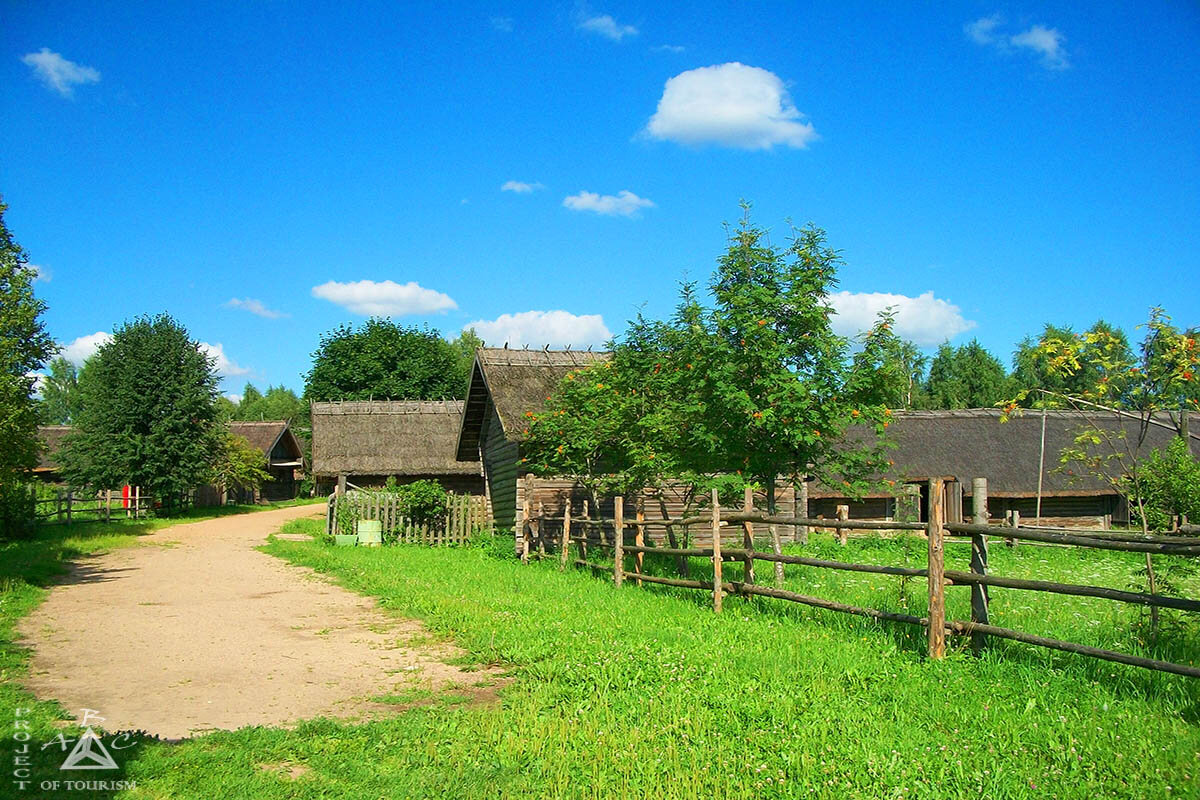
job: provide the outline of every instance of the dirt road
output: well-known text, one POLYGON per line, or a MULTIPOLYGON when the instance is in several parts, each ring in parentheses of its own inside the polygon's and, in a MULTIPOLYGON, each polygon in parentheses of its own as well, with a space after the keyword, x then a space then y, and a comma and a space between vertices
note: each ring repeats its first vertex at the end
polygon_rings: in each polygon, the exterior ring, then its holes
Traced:
POLYGON ((415 687, 439 689, 454 685, 470 687, 486 675, 464 672, 443 662, 457 654, 451 647, 425 644, 406 648, 405 641, 424 636, 419 623, 398 619, 377 609, 374 602, 336 586, 307 569, 289 565, 254 549, 289 519, 323 513, 323 506, 302 506, 169 527, 142 539, 142 545, 82 560, 20 628, 24 643, 33 650, 28 685, 38 697, 58 700, 73 714, 83 707, 99 711, 108 730, 142 729, 165 738, 180 738, 209 730, 289 723, 319 716, 359 718, 397 708, 371 702, 371 698, 415 687))

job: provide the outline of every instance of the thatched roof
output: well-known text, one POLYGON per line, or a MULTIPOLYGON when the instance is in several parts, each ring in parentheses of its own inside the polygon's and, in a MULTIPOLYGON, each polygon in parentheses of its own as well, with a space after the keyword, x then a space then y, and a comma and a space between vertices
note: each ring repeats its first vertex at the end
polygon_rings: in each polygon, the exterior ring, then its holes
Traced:
POLYGON ((289 422, 285 420, 273 421, 233 421, 229 423, 230 433, 244 438, 255 448, 261 451, 270 459, 271 453, 281 441, 286 451, 286 458, 278 458, 271 463, 277 464, 303 462, 303 449, 290 428, 289 422))
POLYGON ((454 457, 463 408, 462 400, 446 401, 364 401, 316 402, 312 404, 312 473, 323 476, 345 475, 479 475, 479 465, 459 462, 454 457))
POLYGON ((63 437, 73 430, 72 426, 64 425, 38 426, 38 436, 42 444, 38 465, 33 472, 53 472, 58 470, 59 466, 55 459, 56 454, 61 445, 63 437))
POLYGON ((498 414, 505 438, 511 441, 518 440, 524 428, 523 421, 526 412, 539 410, 569 371, 609 358, 606 352, 562 350, 512 350, 505 348, 480 348, 477 353, 469 385, 462 428, 458 438, 457 459, 477 462, 480 432, 491 401, 498 414))
MULTIPOLYGON (((932 477, 955 478, 968 483, 974 477, 987 477, 989 495, 1000 497, 1034 496, 1037 492, 1039 458, 1041 450, 1042 411, 1030 410, 1001 424, 999 409, 973 409, 946 411, 896 411, 887 435, 898 446, 887 455, 895 464, 892 476, 899 480, 924 480, 932 477)), ((1068 466, 1076 476, 1059 471, 1061 450, 1074 444, 1075 436, 1089 424, 1086 416, 1074 411, 1049 411, 1046 415, 1046 438, 1042 492, 1044 496, 1112 495, 1112 489, 1100 479, 1084 474, 1080 466, 1068 466)), ((1137 455, 1144 459, 1153 448, 1164 448, 1175 434, 1170 430, 1152 425, 1137 455)), ((1139 424, 1135 419, 1126 419, 1123 425, 1130 445, 1137 441, 1139 424)), ((1112 414, 1102 414, 1094 420, 1114 433, 1121 430, 1112 414)), ((1189 431, 1192 442, 1200 442, 1200 415, 1192 415, 1189 431)), ((839 496, 838 490, 814 486, 813 496, 839 496)))

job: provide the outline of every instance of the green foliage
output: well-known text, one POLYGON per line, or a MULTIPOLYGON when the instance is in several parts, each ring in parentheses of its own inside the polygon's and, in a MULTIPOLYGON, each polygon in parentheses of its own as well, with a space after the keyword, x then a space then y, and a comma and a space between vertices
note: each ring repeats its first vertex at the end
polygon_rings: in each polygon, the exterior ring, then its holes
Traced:
POLYGON ((49 373, 43 380, 41 387, 40 417, 43 424, 52 425, 64 425, 71 424, 79 413, 80 396, 78 386, 79 371, 73 363, 62 357, 55 357, 48 366, 49 373))
POLYGON ((1200 522, 1200 460, 1192 456, 1185 439, 1175 437, 1164 451, 1155 448, 1141 465, 1139 486, 1129 486, 1125 489, 1139 501, 1134 507, 1135 513, 1141 508, 1149 528, 1157 530, 1168 530, 1179 515, 1185 515, 1191 523, 1200 522))
POLYGON ((730 234, 729 248, 721 257, 711 283, 712 306, 702 306, 692 285, 684 284, 675 316, 665 323, 637 317, 613 351, 611 361, 570 373, 542 412, 531 414, 524 450, 531 471, 575 477, 591 488, 623 493, 672 480, 691 485, 700 493, 711 487, 732 495, 748 484, 770 485, 778 475, 800 478, 810 475, 845 486, 850 494, 863 493, 883 467, 881 447, 871 439, 857 447, 845 447, 844 436, 850 425, 867 423, 876 436, 881 435, 890 415, 873 383, 849 368, 849 343, 832 332, 827 295, 833 289, 840 256, 826 244, 824 232, 811 226, 796 231, 788 247, 776 248, 746 216, 730 234))
POLYGON ((251 384, 247 382, 240 402, 236 406, 232 419, 249 421, 270 420, 296 420, 305 416, 306 404, 291 390, 282 385, 269 387, 265 394, 261 393, 251 384))
MULTIPOLYGON (((1123 331, 1100 319, 1085 334, 1075 334, 1070 327, 1062 327, 1046 324, 1040 338, 1024 337, 1013 356, 1013 382, 1016 389, 1041 389, 1063 394, 1081 396, 1097 385, 1107 370, 1102 366, 1105 360, 1123 363, 1132 363, 1133 356, 1126 336, 1123 331), (1078 368, 1063 370, 1054 355, 1061 352, 1067 342, 1074 342, 1080 352, 1078 368)), ((1043 395, 1031 392, 1026 405, 1032 405, 1043 395)))
POLYGON ((207 482, 227 490, 248 491, 257 491, 263 483, 273 479, 268 471, 266 455, 243 437, 227 433, 223 436, 217 457, 212 466, 207 482))
POLYGON ((459 350, 444 339, 434 329, 402 326, 386 318, 371 318, 359 330, 344 324, 322 336, 318 350, 313 353, 313 366, 306 375, 305 399, 311 401, 385 399, 441 399, 464 397, 468 374, 459 350))
POLYGON ((929 406, 936 409, 985 408, 994 406, 1004 401, 1010 393, 1010 382, 1003 364, 974 339, 967 344, 956 348, 947 343, 941 345, 931 363, 926 388, 929 406))
POLYGON ((450 341, 451 345, 457 352, 465 374, 469 380, 471 370, 473 366, 477 350, 485 345, 484 340, 476 334, 474 328, 470 328, 461 332, 458 337, 450 341))
POLYGON ((887 408, 913 408, 922 403, 924 371, 927 359, 913 343, 902 339, 894 333, 894 311, 890 308, 880 314, 875 324, 858 339, 861 347, 854 355, 851 368, 852 392, 862 402, 887 408))
POLYGON ((35 381, 33 374, 57 349, 40 319, 47 305, 34 295, 33 288, 36 270, 28 265, 28 255, 15 240, 5 224, 3 216, 7 207, 0 199, 0 444, 0 535, 25 528, 29 521, 28 503, 18 502, 28 473, 37 463, 40 444, 37 434, 38 406, 32 395, 35 381))
POLYGON ((447 509, 448 496, 443 486, 435 480, 423 479, 399 485, 393 476, 389 476, 383 490, 397 496, 400 514, 417 523, 438 521, 444 517, 447 509))
POLYGON ((75 487, 114 488, 127 484, 140 486, 171 512, 182 494, 208 479, 214 459, 221 449, 222 429, 217 412, 217 379, 212 361, 181 325, 166 314, 151 317, 140 317, 117 328, 111 341, 101 347, 90 360, 80 382, 81 404, 74 432, 66 437, 59 455, 63 477, 75 487))

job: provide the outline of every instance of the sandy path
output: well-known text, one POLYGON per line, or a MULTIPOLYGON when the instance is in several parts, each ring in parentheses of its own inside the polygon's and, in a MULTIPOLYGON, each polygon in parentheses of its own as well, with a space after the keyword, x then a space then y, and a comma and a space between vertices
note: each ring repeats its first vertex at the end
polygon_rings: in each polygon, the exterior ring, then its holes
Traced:
POLYGON ((19 627, 25 644, 33 650, 28 686, 38 697, 57 700, 74 715, 81 708, 98 709, 108 730, 140 729, 171 739, 209 730, 289 723, 319 716, 358 718, 396 708, 371 702, 370 698, 414 687, 439 689, 454 683, 468 688, 488 677, 486 673, 465 673, 442 662, 456 653, 442 645, 403 646, 410 638, 423 637, 420 623, 397 619, 378 610, 373 601, 333 585, 306 569, 289 565, 254 549, 288 519, 323 514, 323 506, 302 506, 169 527, 141 540, 146 544, 79 561, 71 573, 19 627))

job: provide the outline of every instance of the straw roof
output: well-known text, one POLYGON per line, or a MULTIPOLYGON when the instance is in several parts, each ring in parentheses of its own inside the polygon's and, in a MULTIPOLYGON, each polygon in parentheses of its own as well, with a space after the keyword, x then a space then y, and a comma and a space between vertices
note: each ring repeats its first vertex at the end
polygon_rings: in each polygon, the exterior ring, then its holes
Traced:
POLYGON ((367 401, 313 402, 312 407, 312 445, 313 473, 317 475, 479 475, 478 465, 458 462, 455 458, 455 450, 463 409, 463 400, 445 401, 367 401))
MULTIPOLYGON (((898 446, 887 454, 895 464, 892 477, 903 480, 921 480, 933 477, 955 478, 968 483, 974 477, 987 477, 990 496, 1030 497, 1037 493, 1042 419, 1042 411, 1028 411, 1001 424, 998 408, 943 411, 895 411, 887 436, 898 446)), ((1074 445, 1075 436, 1089 425, 1087 416, 1073 411, 1049 411, 1046 415, 1046 437, 1042 492, 1044 496, 1109 495, 1115 493, 1104 481, 1089 475, 1070 475, 1059 472, 1059 455, 1064 448, 1074 445)), ((1137 455, 1143 459, 1154 448, 1164 448, 1175 435, 1174 431, 1152 425, 1137 455)), ((1123 424, 1130 445, 1138 439, 1138 420, 1128 418, 1123 424)), ((1120 429, 1114 416, 1103 414, 1094 420, 1116 434, 1120 429)), ((1192 442, 1200 442, 1200 415, 1192 415, 1189 431, 1192 442)), ((814 486, 814 496, 840 496, 839 490, 814 486)), ((1079 466, 1067 466, 1077 473, 1084 471, 1079 466)))
POLYGON ((64 425, 38 426, 38 436, 42 444, 42 449, 39 456, 39 462, 33 472, 53 472, 58 470, 59 466, 55 459, 55 455, 61 446, 64 436, 73 430, 72 426, 64 425))
POLYGON ((286 420, 276 420, 274 421, 233 421, 229 423, 230 432, 247 440, 251 446, 263 452, 268 458, 282 438, 292 460, 302 460, 303 450, 286 420))
POLYGON ((608 352, 561 350, 512 350, 505 348, 479 348, 477 352, 468 390, 462 429, 458 439, 457 458, 466 461, 478 461, 479 437, 490 400, 497 413, 506 439, 516 441, 520 438, 525 412, 539 410, 568 372, 608 358, 608 352))

